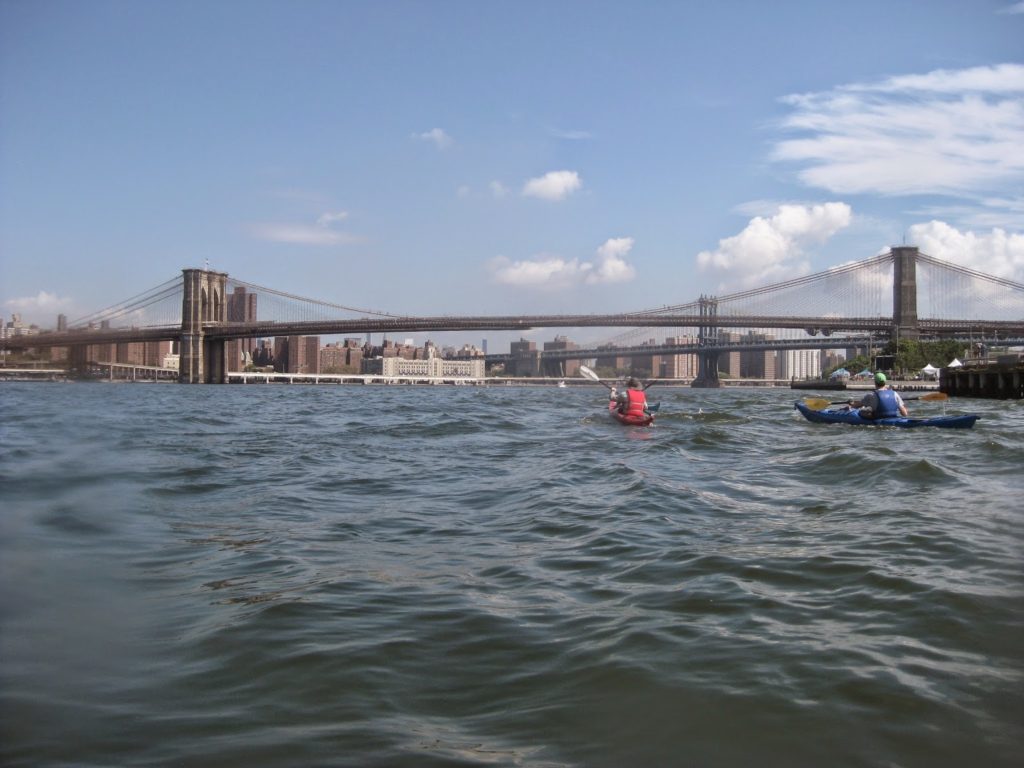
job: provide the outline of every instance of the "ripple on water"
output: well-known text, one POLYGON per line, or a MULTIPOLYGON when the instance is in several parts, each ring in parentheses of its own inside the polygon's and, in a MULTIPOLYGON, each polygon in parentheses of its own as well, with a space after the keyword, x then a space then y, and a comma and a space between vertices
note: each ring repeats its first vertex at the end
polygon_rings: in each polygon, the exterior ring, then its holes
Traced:
POLYGON ((717 391, 664 388, 655 429, 624 429, 607 418, 600 388, 441 388, 350 387, 61 387, 5 387, 6 423, 0 466, 0 578, 6 586, 0 598, 0 762, 7 764, 188 764, 417 766, 828 765, 840 757, 844 765, 1014 765, 1024 744, 1022 628, 1020 409, 977 402, 983 421, 966 433, 830 428, 801 421, 786 390, 717 391))

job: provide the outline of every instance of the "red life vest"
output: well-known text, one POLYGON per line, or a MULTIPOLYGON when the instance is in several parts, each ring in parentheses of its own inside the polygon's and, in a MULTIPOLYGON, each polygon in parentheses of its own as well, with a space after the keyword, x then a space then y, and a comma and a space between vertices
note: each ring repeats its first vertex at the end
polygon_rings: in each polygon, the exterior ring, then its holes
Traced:
POLYGON ((647 404, 646 397, 643 391, 638 389, 627 389, 627 401, 624 412, 626 415, 640 417, 644 416, 645 409, 647 404))

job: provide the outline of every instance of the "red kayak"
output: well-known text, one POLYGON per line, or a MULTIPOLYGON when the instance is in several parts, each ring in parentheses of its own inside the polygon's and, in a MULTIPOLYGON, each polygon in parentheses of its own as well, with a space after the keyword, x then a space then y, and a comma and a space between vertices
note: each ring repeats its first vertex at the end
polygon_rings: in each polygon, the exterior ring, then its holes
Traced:
POLYGON ((620 413, 618 410, 618 404, 615 400, 609 401, 609 414, 620 423, 632 426, 648 426, 654 422, 654 415, 646 412, 642 415, 636 416, 620 413))

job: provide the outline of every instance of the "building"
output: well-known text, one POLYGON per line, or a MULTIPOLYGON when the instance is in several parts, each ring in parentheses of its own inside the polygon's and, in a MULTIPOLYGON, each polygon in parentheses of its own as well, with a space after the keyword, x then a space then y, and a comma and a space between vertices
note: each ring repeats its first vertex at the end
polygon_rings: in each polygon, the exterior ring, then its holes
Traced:
POLYGON ((606 344, 597 346, 598 352, 593 365, 600 368, 610 369, 617 372, 628 371, 632 365, 632 358, 627 356, 620 355, 618 348, 613 344, 606 344))
MULTIPOLYGON (((257 294, 249 293, 244 286, 236 286, 232 294, 227 295, 226 313, 228 322, 255 322, 257 318, 257 294)), ((229 339, 225 344, 227 363, 227 370, 231 372, 244 370, 246 365, 254 361, 258 342, 257 338, 246 338, 244 339, 229 339)))
POLYGON ((315 374, 319 373, 320 359, 319 352, 321 339, 317 336, 292 336, 290 337, 276 337, 274 341, 273 358, 274 370, 280 373, 298 373, 315 374))
POLYGON ((819 350, 783 350, 778 353, 778 362, 777 377, 781 379, 800 380, 820 378, 822 369, 822 356, 819 350))
MULTIPOLYGON (((573 377, 579 374, 580 361, 569 359, 544 361, 543 366, 544 375, 552 377, 573 377)), ((560 335, 550 342, 545 342, 543 347, 544 351, 566 351, 579 348, 564 335, 560 335)))
POLYGON ((847 358, 842 354, 834 350, 820 350, 820 371, 826 371, 834 369, 843 364, 847 358))
MULTIPOLYGON (((741 353, 738 351, 728 351, 720 354, 718 358, 718 363, 719 373, 727 378, 741 378, 741 353)), ((731 331, 720 331, 718 338, 719 344, 725 344, 738 343, 742 341, 742 333, 731 331)))
POLYGON ((361 342, 357 339, 348 338, 341 342, 337 342, 327 345, 320 350, 320 372, 325 374, 336 373, 359 373, 362 369, 362 361, 364 357, 364 350, 361 342))
POLYGON ((507 371, 511 376, 529 377, 541 375, 541 353, 537 348, 535 342, 521 339, 510 344, 510 351, 511 359, 508 366, 507 371))
POLYGON ((392 378, 408 377, 414 378, 461 379, 482 379, 485 375, 485 361, 481 358, 470 360, 447 360, 434 356, 424 359, 412 360, 395 356, 369 359, 364 361, 364 373, 392 378))
MULTIPOLYGON (((661 356, 659 370, 654 374, 659 378, 693 380, 698 376, 699 357, 695 354, 668 354, 661 356)), ((665 346, 697 344, 698 340, 696 336, 689 336, 667 337, 665 341, 665 346)))
MULTIPOLYGON (((747 350, 740 353, 740 377, 755 379, 777 379, 776 372, 777 351, 773 350, 747 350)), ((775 340, 775 335, 750 332, 744 336, 742 340, 749 343, 765 343, 775 340)))

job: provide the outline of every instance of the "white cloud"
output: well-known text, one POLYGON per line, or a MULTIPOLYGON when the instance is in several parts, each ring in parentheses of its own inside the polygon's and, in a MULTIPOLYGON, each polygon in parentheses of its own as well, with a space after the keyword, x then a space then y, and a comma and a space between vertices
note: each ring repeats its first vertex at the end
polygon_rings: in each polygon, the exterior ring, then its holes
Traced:
POLYGON ((419 140, 433 143, 440 151, 453 145, 454 141, 443 129, 435 128, 431 130, 423 133, 413 134, 413 137, 419 140))
POLYGON ((313 226, 298 224, 259 224, 252 227, 252 234, 260 239, 276 242, 304 245, 310 245, 321 246, 346 244, 354 242, 358 239, 348 233, 335 231, 321 226, 313 226))
POLYGON ((799 176, 806 184, 836 193, 924 194, 979 195, 997 193, 1005 186, 1019 186, 1024 179, 1024 64, 1003 64, 959 70, 938 70, 921 75, 896 76, 876 83, 847 84, 827 92, 791 95, 782 100, 794 110, 781 124, 798 136, 778 141, 773 154, 775 160, 802 165, 799 176))
POLYGON ((696 258, 700 270, 717 270, 728 275, 727 283, 746 287, 779 281, 809 272, 809 266, 804 256, 804 246, 823 243, 852 222, 852 212, 850 206, 839 201, 812 206, 794 205, 780 205, 776 214, 768 218, 760 216, 754 217, 739 234, 720 240, 717 250, 701 252, 696 258))
POLYGON ((582 261, 577 258, 567 259, 551 254, 542 254, 532 259, 516 261, 500 256, 491 261, 490 266, 495 282, 507 285, 560 290, 583 284, 592 285, 627 282, 635 278, 635 269, 624 260, 634 245, 634 238, 611 238, 597 249, 594 262, 582 261))
POLYGON ((34 296, 13 298, 5 301, 5 307, 14 312, 37 316, 44 313, 52 313, 71 306, 72 300, 68 298, 63 298, 48 292, 41 290, 34 296))
POLYGON ((597 259, 593 269, 586 277, 586 282, 590 284, 629 282, 635 277, 635 269, 624 260, 634 245, 634 239, 630 237, 608 239, 597 251, 597 259))
POLYGON ((499 181, 494 180, 490 184, 490 189, 493 196, 498 199, 505 197, 508 193, 508 188, 499 181))
POLYGON ((942 221, 934 220, 910 226, 908 241, 916 244, 922 253, 978 271, 1018 282, 1024 282, 1024 235, 1009 233, 1000 228, 994 228, 989 232, 962 231, 942 221))
POLYGON ((1016 14, 1024 14, 1024 2, 1019 2, 996 11, 997 14, 1015 15, 1016 14))
POLYGON ((326 212, 317 219, 317 224, 322 227, 329 227, 335 223, 346 220, 349 216, 349 213, 345 211, 340 211, 338 212, 326 212))
POLYGON ((541 177, 530 179, 525 184, 521 193, 525 196, 530 196, 553 201, 563 200, 570 194, 581 188, 582 182, 577 172, 564 170, 550 172, 541 177))
POLYGON ((542 255, 530 260, 510 261, 507 257, 499 256, 492 260, 490 265, 495 281, 501 284, 524 287, 537 287, 551 289, 563 289, 579 282, 583 270, 578 259, 567 260, 553 255, 542 255))

